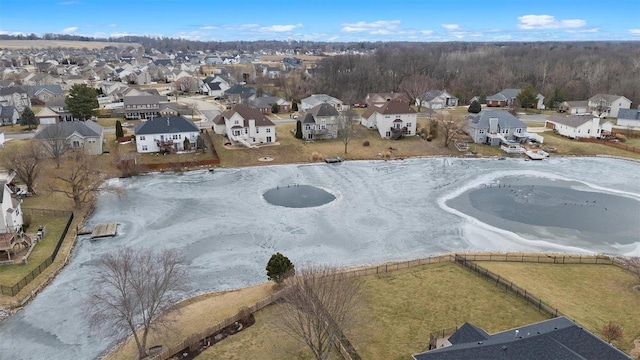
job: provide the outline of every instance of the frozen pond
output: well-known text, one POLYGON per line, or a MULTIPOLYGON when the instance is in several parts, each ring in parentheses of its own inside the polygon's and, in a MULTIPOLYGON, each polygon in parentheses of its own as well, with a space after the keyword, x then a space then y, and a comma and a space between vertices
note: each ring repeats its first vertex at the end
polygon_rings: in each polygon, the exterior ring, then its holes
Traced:
POLYGON ((119 222, 119 236, 96 241, 80 238, 70 263, 50 285, 28 306, 0 324, 0 359, 89 359, 99 357, 114 341, 89 332, 81 308, 96 261, 115 247, 124 246, 172 249, 182 254, 189 267, 192 283, 187 295, 242 287, 266 281, 265 264, 274 252, 282 252, 296 264, 317 263, 351 266, 424 257, 434 254, 461 250, 598 252, 640 255, 637 227, 619 228, 627 222, 614 214, 640 222, 637 203, 640 199, 640 163, 606 158, 553 158, 546 161, 434 158, 384 162, 378 161, 347 162, 339 164, 281 165, 172 174, 155 174, 111 182, 126 189, 126 197, 102 196, 88 226, 106 222, 119 222), (327 191, 336 199, 318 207, 291 208, 269 204, 262 195, 270 189, 286 187, 293 184, 309 185, 327 191), (604 226, 593 229, 581 227, 577 219, 567 218, 565 222, 549 223, 567 212, 557 209, 565 202, 586 203, 596 200, 578 214, 597 219, 604 226), (509 183, 514 190, 526 190, 526 185, 540 186, 527 201, 498 185, 509 183), (609 222, 615 222, 615 237, 609 237, 609 222), (603 208, 611 204, 611 215, 603 208))

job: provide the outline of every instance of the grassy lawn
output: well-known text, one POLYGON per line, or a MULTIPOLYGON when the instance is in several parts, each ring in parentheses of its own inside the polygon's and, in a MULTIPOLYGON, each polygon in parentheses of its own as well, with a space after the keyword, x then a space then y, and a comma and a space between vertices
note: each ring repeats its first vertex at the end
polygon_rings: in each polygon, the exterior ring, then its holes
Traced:
POLYGON ((640 148, 640 138, 628 138, 628 140, 624 143, 623 144, 631 146, 638 148, 640 148))
POLYGON ((25 125, 12 125, 14 126, 9 125, 7 126, 2 126, 0 127, 0 131, 5 133, 5 135, 18 133, 29 132, 35 132, 35 126, 33 126, 31 130, 29 127, 25 125))
POLYGON ((579 264, 563 265, 528 263, 479 262, 480 265, 512 281, 558 309, 569 317, 597 335, 601 335, 601 329, 604 324, 612 321, 620 325, 624 331, 624 338, 615 345, 627 353, 633 346, 633 340, 640 337, 640 293, 632 288, 637 282, 635 277, 628 272, 615 266, 579 264))
POLYGON ((30 236, 35 234, 40 225, 46 226, 46 230, 45 235, 41 241, 37 244, 29 257, 27 264, 20 264, 0 266, 0 284, 7 286, 12 286, 37 267, 47 258, 51 255, 60 237, 68 219, 67 216, 35 215, 31 217, 31 225, 26 231, 30 236))
POLYGON ((600 144, 581 142, 562 137, 550 131, 542 133, 544 137, 544 146, 554 146, 557 150, 557 154, 551 154, 551 156, 559 155, 572 156, 592 156, 599 154, 618 156, 640 159, 640 154, 627 151, 600 144))

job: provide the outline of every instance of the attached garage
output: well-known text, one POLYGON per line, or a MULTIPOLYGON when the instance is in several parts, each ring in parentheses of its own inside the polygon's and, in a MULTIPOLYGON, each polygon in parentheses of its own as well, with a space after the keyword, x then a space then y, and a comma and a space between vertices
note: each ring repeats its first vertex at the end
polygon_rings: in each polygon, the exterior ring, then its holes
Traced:
POLYGON ((38 118, 39 124, 48 125, 55 124, 59 118, 59 114, 55 112, 55 111, 48 107, 46 107, 39 111, 36 115, 37 120, 38 118))

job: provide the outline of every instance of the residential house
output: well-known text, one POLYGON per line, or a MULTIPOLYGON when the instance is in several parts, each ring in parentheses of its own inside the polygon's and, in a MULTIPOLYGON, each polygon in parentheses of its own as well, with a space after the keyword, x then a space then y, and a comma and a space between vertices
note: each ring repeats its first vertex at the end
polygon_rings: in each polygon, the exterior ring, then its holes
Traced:
POLYGON ((254 88, 246 86, 242 84, 237 84, 224 91, 224 96, 227 101, 234 104, 243 103, 247 103, 252 100, 256 98, 256 91, 254 88))
POLYGON ((223 79, 219 76, 209 76, 204 79, 201 92, 210 96, 218 97, 222 97, 225 91, 230 88, 228 82, 223 79))
POLYGON ((620 109, 618 115, 617 125, 625 127, 640 127, 640 106, 636 109, 620 109))
POLYGON ((301 121, 302 127, 302 133, 303 139, 310 140, 319 140, 336 138, 338 135, 339 123, 339 113, 334 106, 328 103, 321 103, 308 110, 301 121))
POLYGON ((488 144, 492 146, 497 146, 506 143, 526 141, 529 137, 527 130, 527 126, 521 120, 504 110, 482 110, 480 113, 468 115, 468 120, 464 127, 464 131, 469 134, 475 143, 488 144))
POLYGON ((324 94, 314 94, 310 96, 301 100, 301 106, 300 110, 305 112, 309 110, 314 107, 323 103, 327 103, 334 107, 338 111, 344 110, 349 107, 344 105, 343 101, 331 96, 324 94))
POLYGON ((588 113, 588 101, 564 101, 558 105, 558 111, 566 113, 573 115, 583 115, 588 113))
POLYGON ((365 104, 368 106, 381 105, 389 101, 396 100, 402 101, 407 103, 411 102, 410 101, 406 94, 401 92, 400 93, 392 92, 390 93, 368 93, 365 98, 365 104))
POLYGON ((124 95, 124 101, 125 119, 148 119, 157 117, 160 105, 160 101, 165 99, 161 97, 148 94, 142 94, 138 95, 124 95))
POLYGON ((600 138, 611 133, 613 125, 611 122, 592 115, 573 115, 565 116, 558 114, 552 114, 545 122, 545 126, 552 129, 559 134, 573 139, 580 138, 600 138))
POLYGON ((361 124, 372 130, 377 129, 381 137, 387 139, 396 139, 403 135, 415 135, 417 124, 417 113, 410 107, 408 103, 398 100, 393 100, 385 103, 380 106, 370 106, 361 116, 361 124))
POLYGON ((275 96, 263 96, 252 100, 249 104, 250 107, 259 109, 263 114, 271 114, 273 111, 273 104, 277 104, 278 109, 278 113, 286 113, 290 112, 291 108, 291 103, 279 97, 275 96))
POLYGON ((136 143, 137 152, 142 153, 189 151, 197 144, 197 139, 200 132, 198 127, 191 121, 181 116, 175 116, 173 117, 156 117, 142 123, 135 128, 134 132, 136 143), (189 148, 185 148, 185 140, 188 140, 189 148))
POLYGON ((602 117, 618 117, 619 109, 630 109, 632 101, 623 96, 607 94, 598 94, 588 99, 588 103, 589 111, 594 115, 602 117))
POLYGON ((448 107, 453 107, 458 106, 458 98, 443 90, 431 90, 420 96, 416 100, 415 105, 423 107, 429 109, 442 109, 448 107))
MULTIPOLYGON (((490 96, 486 97, 486 105, 489 107, 507 107, 511 105, 516 99, 518 95, 522 89, 505 89, 500 92, 490 96)), ((536 97, 537 103, 536 101, 535 108, 538 109, 544 109, 544 96, 539 93, 536 97)))
POLYGON ((241 144, 248 147, 252 147, 257 144, 272 143, 276 141, 275 124, 257 109, 249 107, 243 104, 239 104, 215 117, 213 121, 214 125, 213 127, 216 134, 226 135, 230 140, 241 144))
POLYGON ((175 117, 179 115, 180 115, 177 105, 172 103, 161 103, 158 112, 160 117, 175 117))
POLYGON ((10 106, 14 106, 20 113, 27 107, 31 107, 31 103, 30 98, 25 90, 19 87, 7 87, 5 88, 0 88, 0 105, 10 106))
POLYGON ((17 110, 14 106, 6 106, 0 105, 0 126, 15 125, 19 119, 20 115, 17 110))
POLYGON ((63 146, 67 149, 82 149, 86 155, 99 155, 103 153, 104 130, 102 126, 92 121, 65 121, 46 126, 35 134, 34 139, 41 142, 45 146, 63 146))
POLYGON ((490 335, 485 331, 469 323, 465 323, 452 335, 446 339, 446 345, 414 355, 412 359, 419 360, 482 359, 526 360, 549 359, 580 360, 632 360, 629 356, 569 319, 562 316, 490 335))
MULTIPOLYGON (((23 216, 21 206, 21 200, 16 197, 14 192, 9 185, 15 173, 8 173, 8 179, 4 172, 2 178, 0 178, 0 240, 4 240, 3 234, 12 233, 19 231, 23 224, 23 216)), ((5 250, 4 246, 2 250, 5 250)))
POLYGON ((265 66, 262 72, 262 76, 263 76, 271 80, 276 79, 280 77, 282 73, 282 69, 281 67, 273 66, 265 66))
POLYGON ((56 97, 64 97, 64 93, 62 87, 57 84, 55 85, 49 85, 35 86, 32 90, 33 94, 32 96, 37 98, 45 102, 49 101, 56 97))
POLYGON ((4 145, 5 141, 5 137, 4 130, 1 130, 0 128, 0 147, 1 149, 4 145))

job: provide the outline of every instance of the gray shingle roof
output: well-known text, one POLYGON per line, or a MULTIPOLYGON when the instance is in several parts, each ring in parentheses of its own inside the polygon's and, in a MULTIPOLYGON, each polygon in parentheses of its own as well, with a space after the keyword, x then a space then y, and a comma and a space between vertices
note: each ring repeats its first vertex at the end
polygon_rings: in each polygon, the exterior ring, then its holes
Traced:
POLYGON ((640 120, 640 109, 619 109, 618 115, 618 119, 640 120))
POLYGON ((264 97, 259 97, 250 102, 252 107, 261 109, 264 108, 271 107, 271 104, 277 103, 281 98, 276 96, 262 96, 264 97))
POLYGON ((74 133, 78 133, 81 137, 99 137, 103 132, 102 126, 92 121, 72 121, 68 122, 62 122, 55 124, 49 125, 36 133, 34 138, 39 140, 54 139, 65 139, 74 133))
POLYGON ((526 128, 526 124, 525 124, 520 120, 516 117, 512 115, 507 111, 503 110, 484 110, 477 114, 468 115, 468 126, 475 128, 482 129, 489 129, 489 118, 498 118, 498 126, 501 128, 526 128))
POLYGON ((26 95, 26 91, 23 89, 22 88, 13 86, 13 87, 0 88, 0 96, 10 95, 14 93, 25 93, 26 95))
POLYGON ((342 101, 334 97, 324 94, 314 94, 302 100, 300 100, 312 106, 316 106, 320 104, 333 101, 342 103, 342 101))
POLYGON ((134 135, 168 134, 186 132, 198 132, 199 130, 195 124, 182 116, 178 116, 174 117, 159 117, 148 120, 138 125, 134 131, 134 135))
POLYGON ((593 120, 595 116, 589 115, 573 115, 565 116, 557 114, 553 114, 547 119, 548 121, 565 125, 572 127, 577 127, 593 120))
POLYGON ((127 105, 132 105, 130 104, 137 105, 157 104, 159 103, 161 99, 159 97, 151 95, 138 95, 136 96, 125 96, 124 99, 124 104, 127 105))
POLYGON ((15 109, 16 110, 14 106, 4 106, 0 105, 0 118, 12 118, 14 114, 15 109))
POLYGON ((331 105, 327 103, 321 103, 308 110, 307 114, 311 114, 315 117, 335 116, 339 116, 339 112, 331 105))
POLYGON ((414 359, 419 360, 486 359, 514 359, 522 360, 545 359, 574 360, 599 359, 618 360, 629 360, 628 356, 584 329, 564 316, 495 334, 484 340, 477 340, 461 343, 457 343, 451 346, 437 349, 414 355, 414 359))
POLYGON ((224 118, 230 119, 236 112, 245 120, 251 119, 255 120, 255 126, 271 126, 275 124, 265 116, 259 109, 251 108, 243 104, 238 104, 232 109, 228 110, 214 118, 213 123, 221 125, 225 123, 224 118))

